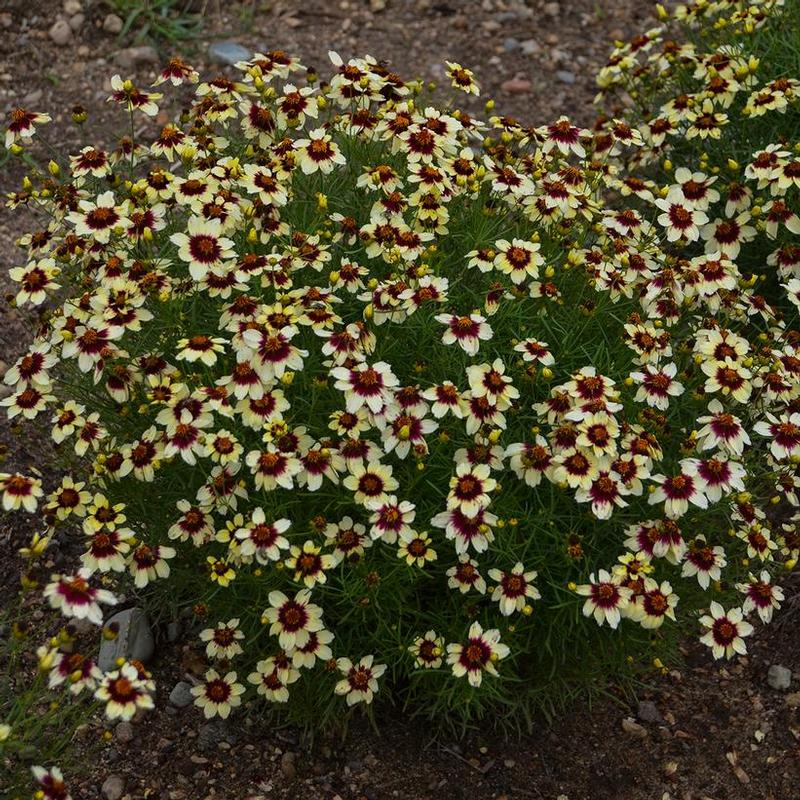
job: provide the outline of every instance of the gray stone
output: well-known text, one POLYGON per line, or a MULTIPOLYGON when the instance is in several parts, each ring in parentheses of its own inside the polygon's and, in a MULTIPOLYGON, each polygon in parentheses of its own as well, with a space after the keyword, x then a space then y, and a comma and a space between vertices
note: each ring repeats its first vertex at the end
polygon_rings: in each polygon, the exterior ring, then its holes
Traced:
POLYGON ((145 612, 138 608, 130 608, 115 614, 106 622, 106 628, 112 625, 117 626, 118 632, 115 638, 109 640, 103 637, 98 658, 98 665, 102 671, 107 672, 116 668, 116 661, 120 658, 127 660, 134 659, 145 663, 152 657, 154 650, 154 640, 145 612))
POLYGON ((121 721, 116 726, 114 732, 115 739, 124 744, 131 742, 135 736, 133 725, 127 721, 121 721))
POLYGON ((116 14, 110 13, 104 18, 103 25, 103 30, 111 34, 116 35, 122 31, 124 24, 122 19, 116 14))
POLYGON ((512 37, 507 37, 503 43, 503 47, 506 52, 510 53, 514 52, 520 48, 520 43, 516 38, 512 37))
POLYGON ((208 53, 209 57, 219 62, 233 65, 240 61, 249 60, 252 55, 251 51, 235 41, 229 40, 225 40, 212 43, 208 49, 208 53))
POLYGON ((653 701, 641 701, 638 703, 637 714, 638 719, 643 722, 656 724, 662 722, 662 717, 656 705, 653 701))
POLYGON ((543 9, 543 13, 548 16, 555 17, 559 16, 561 12, 560 2, 549 2, 544 5, 543 9))
POLYGON ((124 793, 125 789, 125 783, 123 778, 118 775, 111 775, 103 782, 101 789, 101 793, 106 800, 120 800, 124 793))
POLYGON ((495 13, 495 18, 497 22, 503 24, 515 22, 518 20, 519 16, 518 12, 511 10, 495 13))
POLYGON ((177 642, 180 637, 181 633, 181 626, 180 622, 176 621, 172 621, 167 625, 166 632, 167 640, 171 643, 177 642))
POLYGON ((78 32, 83 25, 85 21, 85 17, 83 13, 77 13, 70 17, 68 24, 73 32, 78 32))
POLYGON ((540 53, 542 49, 542 47, 536 39, 528 39, 520 42, 520 49, 523 54, 527 56, 534 55, 540 53))
POLYGON ((169 698, 169 702, 174 706, 178 708, 183 708, 193 704, 194 698, 191 692, 192 686, 184 681, 180 681, 175 686, 170 693, 169 698))
POLYGON ((49 37, 56 45, 61 47, 65 46, 71 41, 73 33, 72 29, 67 21, 62 19, 58 19, 53 23, 48 32, 49 37))
POLYGON ((146 45, 125 48, 118 51, 114 54, 113 59, 119 66, 129 69, 139 64, 152 63, 157 63, 159 59, 156 51, 152 46, 146 45))
POLYGON ((790 688, 792 681, 792 671, 781 665, 775 664, 769 667, 767 678, 768 685, 773 689, 780 691, 784 691, 790 688))
POLYGON ((573 72, 564 70, 560 70, 556 72, 556 77, 563 83, 570 85, 574 84, 576 80, 576 76, 573 72))
POLYGON ((72 16, 79 13, 83 11, 81 0, 64 0, 63 7, 64 13, 68 16, 72 16))
POLYGON ((198 745, 201 750, 207 750, 218 749, 220 743, 224 742, 230 745, 235 744, 237 738, 234 732, 228 727, 227 723, 221 720, 207 723, 201 726, 199 730, 197 739, 198 745))

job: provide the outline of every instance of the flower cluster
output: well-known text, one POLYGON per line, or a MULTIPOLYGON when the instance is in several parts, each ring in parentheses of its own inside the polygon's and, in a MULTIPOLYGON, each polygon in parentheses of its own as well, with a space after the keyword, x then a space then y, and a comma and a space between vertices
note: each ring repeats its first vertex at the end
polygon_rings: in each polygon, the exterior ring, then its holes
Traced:
MULTIPOLYGON (((490 113, 485 121, 425 100, 422 84, 404 80, 370 57, 346 61, 331 53, 334 75, 325 83, 284 52, 259 53, 237 65, 239 77, 203 80, 185 63, 173 59, 158 79, 187 91, 189 110, 149 141, 126 139, 110 154, 97 145, 71 156, 68 168, 33 174, 9 203, 43 210, 48 221, 21 240, 26 264, 12 270, 19 304, 50 305, 31 349, 7 372, 9 416, 48 420, 56 445, 75 454, 77 470, 46 495, 38 479, 0 475, 5 508, 43 508, 47 534, 70 521, 86 540, 77 573, 53 576, 44 593, 66 615, 98 622, 114 595, 94 585, 123 575, 145 597, 163 597, 195 611, 208 670, 193 695, 206 716, 226 716, 248 696, 311 708, 371 702, 391 676, 390 688, 455 709, 480 686, 512 703, 522 679, 536 684, 548 664, 591 657, 574 646, 571 607, 637 642, 668 646, 661 631, 700 612, 701 637, 716 657, 741 652, 757 618, 766 623, 784 596, 773 577, 800 552, 797 464, 800 459, 800 267, 797 147, 768 142, 749 153, 744 167, 720 152, 661 173, 656 158, 674 141, 723 140, 734 120, 783 112, 795 102, 795 80, 765 80, 740 42, 705 53, 667 38, 667 25, 618 48, 600 79, 604 96, 636 72, 690 74, 700 87, 695 95, 672 97, 643 121, 613 116, 588 131, 563 118, 536 128, 490 113)), ((149 701, 148 676, 128 664, 103 677, 97 691, 112 716, 125 717, 149 701)), ((116 76, 112 98, 135 122, 155 114, 160 97, 116 76)), ((780 14, 781 2, 763 0, 730 18, 742 38, 780 14)), ((46 116, 19 109, 7 137, 20 150, 46 116)), ((469 69, 450 63, 452 86, 471 94, 479 92, 469 69)), ((700 3, 720 16, 739 3, 700 3)))

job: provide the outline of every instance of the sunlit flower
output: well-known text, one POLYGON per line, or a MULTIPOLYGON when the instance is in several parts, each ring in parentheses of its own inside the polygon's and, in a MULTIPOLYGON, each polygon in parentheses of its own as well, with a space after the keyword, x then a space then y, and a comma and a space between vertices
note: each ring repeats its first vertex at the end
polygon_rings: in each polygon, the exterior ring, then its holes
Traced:
POLYGON ((686 577, 696 576, 699 584, 703 589, 707 589, 710 584, 711 580, 718 581, 721 576, 721 569, 727 565, 724 548, 720 546, 708 546, 704 535, 698 535, 687 549, 682 569, 681 576, 686 577))
POLYGON ((538 600, 541 596, 533 582, 537 575, 536 571, 525 571, 522 562, 518 562, 510 571, 493 569, 488 572, 489 577, 497 583, 492 592, 491 599, 499 603, 500 613, 504 616, 509 616, 515 612, 523 611, 529 600, 538 600))
POLYGON ((35 512, 37 507, 39 498, 43 496, 42 482, 39 478, 22 475, 18 473, 11 474, 7 473, 0 473, 0 491, 2 491, 2 503, 4 511, 14 511, 22 509, 31 514, 35 512))
POLYGON ((101 605, 113 605, 117 603, 117 599, 110 591, 91 586, 89 582, 90 574, 83 569, 72 575, 54 575, 44 590, 44 595, 49 601, 52 608, 56 609, 69 618, 84 619, 97 625, 101 625, 103 620, 101 605))
POLYGON ((31 770, 34 778, 39 787, 38 792, 43 800, 72 800, 72 797, 68 790, 61 771, 58 767, 53 766, 48 769, 40 766, 32 766, 31 770))
POLYGON ((368 655, 361 658, 355 665, 349 658, 338 658, 336 664, 338 669, 345 677, 335 685, 334 692, 338 695, 344 695, 348 706, 354 705, 361 702, 368 704, 372 702, 374 695, 378 690, 378 680, 386 670, 386 665, 374 663, 374 656, 368 655))
POLYGON ((239 642, 244 639, 244 633, 239 628, 239 618, 234 618, 225 623, 221 622, 213 628, 204 629, 199 635, 200 640, 206 643, 206 653, 208 658, 230 660, 244 651, 239 642))
POLYGON ((286 703, 289 699, 289 686, 300 678, 300 672, 293 665, 281 663, 276 657, 271 657, 256 663, 256 670, 248 675, 247 681, 256 686, 258 694, 273 702, 286 703))
POLYGON ((449 314, 442 314, 435 317, 436 321, 444 324, 447 328, 442 337, 442 342, 446 345, 457 344, 469 355, 473 356, 477 354, 481 341, 487 341, 492 338, 493 332, 483 316, 474 313, 466 316, 457 316, 449 314))
POLYGON ((484 630, 479 622, 474 621, 469 629, 466 642, 447 645, 447 663, 451 665, 454 676, 459 677, 466 676, 471 686, 476 687, 481 685, 484 671, 493 677, 497 676, 496 662, 508 656, 510 652, 508 646, 500 642, 500 632, 496 629, 484 630))
POLYGON ((270 607, 263 612, 263 619, 271 624, 270 631, 272 635, 278 635, 280 646, 285 650, 291 650, 295 648, 301 648, 307 644, 312 632, 317 632, 323 629, 322 618, 322 609, 318 606, 310 603, 311 593, 309 589, 303 589, 296 594, 294 599, 290 599, 280 591, 272 591, 269 595, 270 607))
POLYGON ((187 224, 187 233, 175 233, 170 236, 170 240, 178 247, 178 257, 188 264, 189 273, 195 281, 202 281, 211 269, 222 265, 227 261, 234 258, 235 254, 233 241, 222 236, 222 226, 219 220, 213 219, 208 220, 197 217, 190 217, 187 224))
POLYGON ((779 608, 784 599, 784 594, 781 587, 772 584, 770 573, 763 569, 758 577, 750 573, 748 583, 736 583, 737 590, 746 596, 742 605, 742 611, 745 616, 755 610, 762 621, 766 624, 772 621, 773 612, 779 608))
POLYGON ((16 143, 28 144, 36 131, 36 125, 44 125, 53 119, 47 114, 40 112, 35 112, 19 107, 12 109, 9 115, 10 119, 5 136, 5 147, 9 148, 16 143))
POLYGON ((201 708, 206 719, 218 716, 223 719, 227 719, 233 709, 241 704, 241 696, 245 690, 245 686, 236 682, 237 675, 234 671, 229 672, 223 677, 212 668, 205 673, 203 684, 192 687, 191 692, 194 697, 194 705, 201 708))
POLYGON ((140 710, 149 710, 153 708, 154 704, 150 688, 147 681, 143 680, 137 668, 132 663, 125 663, 119 668, 104 675, 94 696, 105 704, 105 714, 110 719, 130 720, 140 710))
POLYGON ((606 621, 612 628, 617 628, 621 618, 622 612, 626 610, 632 595, 631 589, 621 585, 620 577, 616 575, 612 576, 605 570, 599 570, 596 580, 593 572, 589 577, 590 583, 578 586, 575 590, 579 595, 587 597, 583 607, 584 616, 592 616, 600 626, 606 621))
POLYGON ((701 617, 700 622, 707 630, 699 640, 710 647, 715 659, 725 658, 729 659, 736 653, 742 655, 747 652, 744 638, 752 634, 754 628, 743 619, 742 609, 734 608, 727 611, 718 603, 712 600, 709 609, 709 614, 701 617))
POLYGON ((433 630, 429 630, 422 636, 416 638, 413 643, 408 649, 410 653, 414 656, 416 666, 426 669, 438 669, 442 664, 445 651, 444 646, 444 639, 433 630))

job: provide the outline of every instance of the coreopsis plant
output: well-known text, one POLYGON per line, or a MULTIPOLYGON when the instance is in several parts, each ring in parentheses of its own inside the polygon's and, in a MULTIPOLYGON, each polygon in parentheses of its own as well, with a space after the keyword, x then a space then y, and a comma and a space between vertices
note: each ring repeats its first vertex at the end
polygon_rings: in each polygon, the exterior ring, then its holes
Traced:
MULTIPOLYGON (((793 227, 753 225, 752 197, 766 192, 788 209, 799 188, 787 175, 792 141, 752 155, 752 184, 733 189, 708 163, 652 177, 645 168, 672 128, 692 138, 716 137, 734 117, 721 102, 669 105, 669 128, 615 118, 590 131, 564 118, 530 128, 487 107, 484 121, 428 99, 421 84, 404 80, 370 57, 347 61, 331 53, 335 73, 324 83, 287 54, 273 50, 236 65, 239 77, 204 79, 175 59, 155 83, 185 94, 186 112, 149 138, 126 138, 109 154, 98 143, 49 170, 33 170, 9 203, 43 211, 42 226, 23 237, 17 301, 42 308, 40 327, 27 354, 8 371, 8 415, 47 423, 60 450, 74 453, 73 472, 46 492, 36 478, 1 476, 6 507, 43 508, 46 542, 56 527, 67 525, 86 550, 72 573, 52 576, 44 594, 66 614, 99 623, 117 585, 154 607, 195 613, 198 651, 208 663, 193 698, 206 717, 232 715, 241 704, 285 708, 293 719, 320 726, 377 698, 399 701, 428 716, 468 722, 501 708, 526 714, 603 675, 670 662, 681 635, 697 635, 717 658, 745 651, 747 637, 781 606, 780 574, 798 557, 796 467, 800 451, 799 361, 793 227), (766 300, 741 258, 776 237, 774 296, 766 300)), ((122 719, 148 705, 151 680, 129 664, 103 677, 96 694, 122 719)), ((162 98, 118 76, 112 96, 132 131, 144 130, 162 98)), ((452 85, 472 95, 479 91, 470 70, 448 63, 452 85)), ((47 116, 21 109, 14 118, 45 125, 47 116)), ((649 54, 660 34, 651 31, 636 47, 649 54)), ((751 3, 768 20, 781 3, 751 3)), ((12 150, 29 155, 28 144, 12 134, 12 150)), ((754 88, 756 70, 738 79, 754 88)))

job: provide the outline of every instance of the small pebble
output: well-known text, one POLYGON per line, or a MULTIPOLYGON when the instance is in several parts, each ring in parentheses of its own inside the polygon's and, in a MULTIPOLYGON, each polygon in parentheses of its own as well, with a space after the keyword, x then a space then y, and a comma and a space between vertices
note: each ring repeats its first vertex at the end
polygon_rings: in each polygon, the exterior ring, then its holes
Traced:
POLYGON ((174 707, 181 708, 187 707, 193 703, 194 697, 191 692, 191 685, 184 681, 180 681, 175 686, 170 693, 169 697, 169 701, 174 707))
POLYGON ((524 55, 528 56, 537 54, 541 52, 542 48, 539 42, 535 39, 528 39, 520 42, 520 50, 524 55))
POLYGON ((785 701, 786 705, 791 708, 800 708, 800 692, 795 692, 785 695, 785 701))
POLYGON ((656 724, 662 722, 663 719, 656 704, 652 701, 641 701, 638 703, 637 714, 638 719, 643 722, 656 724))
POLYGON ((157 63, 159 59, 157 53, 153 47, 148 45, 142 45, 121 49, 114 54, 113 59, 118 65, 124 68, 129 69, 139 64, 152 63, 157 63))
POLYGON ((296 756, 294 752, 288 751, 281 756, 281 769, 285 777, 290 781, 294 780, 297 776, 297 772, 295 764, 296 756))
POLYGON ((769 686, 776 691, 784 691, 790 688, 792 681, 792 672, 787 668, 778 664, 774 664, 768 669, 767 681, 769 686))
POLYGON ((631 718, 624 718, 622 721, 622 728, 624 732, 638 738, 647 738, 647 731, 643 726, 636 722, 631 718))
POLYGON ((103 782, 101 789, 101 793, 105 800, 120 800, 124 793, 125 789, 125 784, 123 778, 118 775, 111 775, 103 782))
POLYGON ((233 40, 213 42, 208 49, 208 56, 215 61, 228 64, 233 65, 240 61, 247 60, 251 57, 252 53, 249 49, 234 41, 233 40))
POLYGON ((61 47, 65 46, 71 41, 73 33, 72 29, 66 20, 60 19, 53 23, 48 32, 50 38, 57 46, 61 47))
POLYGON ((123 20, 116 14, 110 13, 104 18, 103 25, 103 30, 113 35, 119 34, 123 28, 123 20))
POLYGON ((530 92, 532 87, 531 82, 522 78, 516 77, 506 81, 501 84, 501 90, 508 94, 525 94, 530 92))
POLYGON ((115 738, 120 742, 124 744, 131 742, 135 737, 135 732, 132 724, 126 721, 122 721, 116 725, 114 733, 115 738))

